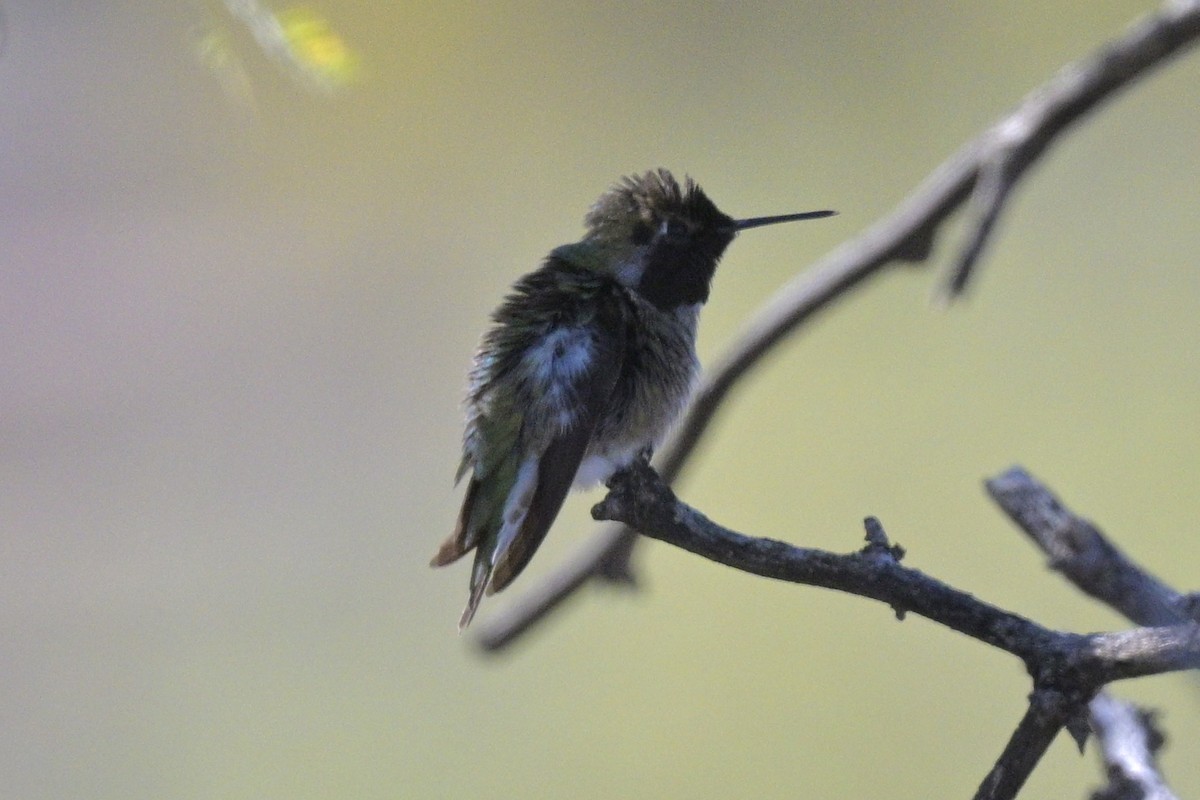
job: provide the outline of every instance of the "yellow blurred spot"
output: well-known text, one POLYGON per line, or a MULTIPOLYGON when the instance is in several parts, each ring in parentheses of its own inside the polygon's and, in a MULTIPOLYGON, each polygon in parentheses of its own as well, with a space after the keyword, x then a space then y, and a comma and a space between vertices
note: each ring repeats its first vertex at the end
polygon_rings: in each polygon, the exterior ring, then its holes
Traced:
POLYGON ((304 7, 294 7, 280 12, 277 17, 293 56, 299 64, 330 84, 341 86, 358 81, 362 75, 361 62, 357 55, 331 27, 326 19, 310 8, 304 7))

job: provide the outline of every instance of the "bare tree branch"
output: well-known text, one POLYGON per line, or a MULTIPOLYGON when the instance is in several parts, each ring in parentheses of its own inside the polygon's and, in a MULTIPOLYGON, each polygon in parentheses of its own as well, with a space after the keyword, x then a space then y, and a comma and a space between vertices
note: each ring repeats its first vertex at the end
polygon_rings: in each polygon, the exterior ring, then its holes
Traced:
POLYGON ((1153 715, 1102 693, 1090 703, 1090 722, 1098 740, 1110 784, 1092 795, 1093 800, 1176 800, 1176 795, 1168 788, 1159 771, 1156 755, 1163 742, 1162 734, 1155 727, 1153 715))
POLYGON ((1023 532, 1049 556, 1050 566, 1061 573, 1082 591, 1108 605, 1136 623, 1144 625, 1161 625, 1200 620, 1200 615, 1186 596, 1166 585, 1125 556, 1093 523, 1072 513, 1042 484, 1021 468, 1015 467, 985 482, 987 490, 993 499, 1023 532))
MULTIPOLYGON (((783 288, 752 319, 748 328, 710 372, 659 463, 663 477, 674 481, 733 386, 767 353, 810 318, 892 263, 926 261, 941 225, 970 199, 967 242, 943 289, 944 298, 953 298, 963 291, 1016 182, 1065 131, 1101 103, 1200 37, 1200 0, 1171 0, 1096 53, 1063 69, 1056 77, 1030 95, 1009 115, 945 161, 891 214, 833 252, 783 288)), ((479 642, 486 650, 502 649, 592 577, 629 576, 627 561, 636 533, 605 530, 520 603, 481 626, 479 642)))
POLYGON ((640 461, 610 478, 608 496, 593 508, 594 518, 624 522, 642 533, 737 570, 769 578, 841 591, 887 603, 899 616, 912 612, 1021 658, 1037 685, 1089 696, 1102 685, 1115 680, 1200 667, 1200 626, 1194 623, 1085 635, 1053 631, 1018 615, 997 608, 921 572, 901 565, 903 549, 889 545, 880 523, 872 517, 866 521, 868 544, 859 553, 839 554, 765 538, 748 537, 718 525, 676 498, 672 490, 648 464, 640 461))
POLYGON ((1091 634, 1087 636, 1086 653, 1076 667, 1087 669, 1093 679, 1103 684, 1116 680, 1147 676, 1182 670, 1200 668, 1200 624, 1186 623, 1177 625, 1138 628, 1130 630, 1103 634, 1091 634), (1094 658, 1098 663, 1093 667, 1089 662, 1094 658))
POLYGON ((971 178, 975 182, 972 200, 971 231, 943 290, 948 300, 964 291, 974 267, 1016 182, 1058 136, 1092 109, 1192 42, 1200 33, 1200 3, 1172 0, 1130 27, 1121 38, 1097 50, 1093 55, 1064 67, 1052 80, 1026 98, 1016 112, 986 133, 980 163, 971 178))
POLYGON ((1013 798, 1060 729, 1079 716, 1099 689, 1112 681, 1200 667, 1200 624, 1191 623, 1085 635, 1050 630, 1033 621, 991 605, 900 563, 904 550, 889 544, 881 525, 871 517, 866 522, 868 545, 856 553, 840 554, 742 535, 714 523, 679 500, 648 464, 638 463, 612 477, 608 496, 592 510, 595 518, 625 522, 643 534, 736 569, 763 577, 838 590, 886 603, 901 617, 910 611, 1021 658, 1035 685, 1028 711, 979 790, 977 798, 1013 798))
MULTIPOLYGON (((1200 620, 1200 610, 1192 595, 1182 595, 1133 562, 1091 522, 1073 513, 1045 486, 1018 466, 984 482, 989 494, 1021 530, 1049 557, 1050 566, 1071 581, 1075 586, 1141 625, 1161 625, 1200 620)), ((1111 800, 1146 797, 1168 798, 1173 796, 1157 772, 1151 750, 1145 748, 1150 722, 1137 717, 1135 710, 1101 691, 1089 704, 1091 730, 1102 733, 1100 742, 1111 784, 1096 795, 1111 800)), ((1081 749, 1087 731, 1079 738, 1081 749)))
POLYGON ((1082 705, 1079 697, 1072 701, 1053 689, 1035 690, 1030 697, 1029 707, 996 763, 982 782, 975 795, 975 800, 1007 800, 1016 796, 1055 738, 1082 705))

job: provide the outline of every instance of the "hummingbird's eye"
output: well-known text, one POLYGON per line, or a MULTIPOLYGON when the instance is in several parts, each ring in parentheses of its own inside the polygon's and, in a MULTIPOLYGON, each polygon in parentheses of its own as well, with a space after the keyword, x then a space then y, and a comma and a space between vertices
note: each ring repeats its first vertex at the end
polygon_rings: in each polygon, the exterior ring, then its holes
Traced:
POLYGON ((689 229, 685 222, 676 218, 668 218, 663 221, 659 234, 670 240, 680 240, 688 237, 689 229))

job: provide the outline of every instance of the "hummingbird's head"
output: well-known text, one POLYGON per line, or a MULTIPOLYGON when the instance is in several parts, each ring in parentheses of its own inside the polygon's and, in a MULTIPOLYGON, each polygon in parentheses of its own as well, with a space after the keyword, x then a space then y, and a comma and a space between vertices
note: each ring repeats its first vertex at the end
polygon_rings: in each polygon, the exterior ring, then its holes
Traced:
POLYGON ((778 222, 825 216, 835 213, 823 211, 772 217, 736 220, 721 212, 694 181, 687 177, 682 186, 668 170, 660 168, 638 176, 627 177, 599 198, 584 219, 588 231, 581 243, 596 255, 592 263, 659 307, 666 310, 706 302, 718 260, 740 230, 778 222))
POLYGON ((584 220, 588 229, 584 241, 599 246, 604 252, 603 262, 619 281, 635 290, 660 307, 670 308, 704 302, 719 259, 736 234, 735 221, 723 213, 689 177, 682 186, 669 171, 661 168, 641 175, 627 177, 599 198, 584 220))

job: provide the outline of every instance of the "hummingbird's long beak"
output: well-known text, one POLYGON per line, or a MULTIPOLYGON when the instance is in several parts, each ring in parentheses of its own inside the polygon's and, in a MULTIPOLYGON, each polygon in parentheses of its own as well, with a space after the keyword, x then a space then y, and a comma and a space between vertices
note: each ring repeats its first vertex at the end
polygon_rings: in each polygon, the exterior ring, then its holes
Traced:
POLYGON ((779 223, 802 220, 822 218, 836 215, 837 211, 829 210, 820 210, 775 216, 759 217, 740 220, 735 220, 731 226, 733 231, 739 231, 779 223))

